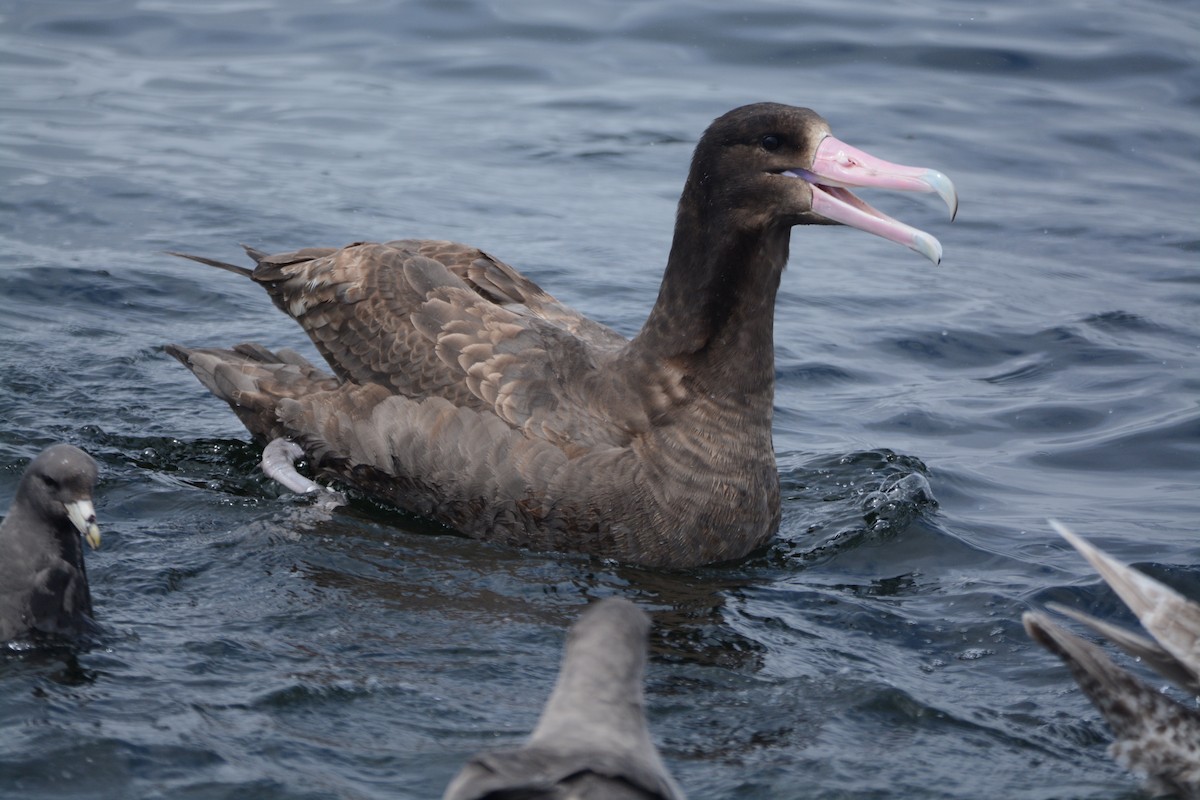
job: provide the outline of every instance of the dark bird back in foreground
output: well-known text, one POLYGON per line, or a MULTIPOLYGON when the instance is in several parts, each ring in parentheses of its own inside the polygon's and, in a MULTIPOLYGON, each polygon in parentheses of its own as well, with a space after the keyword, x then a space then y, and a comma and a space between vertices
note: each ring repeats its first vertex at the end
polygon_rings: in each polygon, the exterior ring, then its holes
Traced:
MULTIPOLYGON (((1022 618, 1029 636, 1065 661, 1077 683, 1102 714, 1117 738, 1109 750, 1121 765, 1148 777, 1148 788, 1159 795, 1173 793, 1186 800, 1200 800, 1200 713, 1193 706, 1180 704, 1115 664, 1099 646, 1066 630, 1039 612, 1026 612, 1022 618)), ((1051 524, 1087 559, 1138 618, 1152 640, 1068 607, 1052 603, 1050 607, 1083 623, 1194 696, 1200 693, 1200 606, 1160 582, 1113 559, 1058 523, 1051 524)))
POLYGON ((29 464, 22 476, 9 511, 0 525, 0 642, 36 633, 71 636, 93 630, 92 602, 84 564, 82 537, 95 549, 101 542, 93 505, 93 493, 98 471, 93 459, 75 446, 60 443, 46 449, 29 464))
POLYGON ((937 262, 942 252, 936 239, 873 210, 846 186, 937 193, 955 210, 954 186, 942 173, 880 161, 832 137, 827 122, 813 111, 772 103, 737 108, 714 121, 699 141, 679 203, 674 238, 656 304, 632 341, 563 305, 512 268, 482 250, 445 241, 405 240, 268 255, 250 249, 255 269, 187 256, 254 279, 306 331, 334 373, 321 371, 294 352, 245 343, 230 350, 167 347, 265 443, 282 438, 299 446, 319 472, 402 508, 440 521, 468 535, 537 549, 585 552, 650 566, 683 567, 740 558, 769 541, 780 521, 779 481, 772 443, 774 305, 794 225, 843 223, 905 245, 937 262))
POLYGON ((557 683, 528 742, 518 749, 489 752, 473 757, 446 789, 443 800, 485 800, 489 798, 525 798, 529 800, 683 800, 683 793, 667 771, 651 739, 644 714, 643 677, 650 620, 629 600, 607 597, 586 609, 570 630, 557 683))

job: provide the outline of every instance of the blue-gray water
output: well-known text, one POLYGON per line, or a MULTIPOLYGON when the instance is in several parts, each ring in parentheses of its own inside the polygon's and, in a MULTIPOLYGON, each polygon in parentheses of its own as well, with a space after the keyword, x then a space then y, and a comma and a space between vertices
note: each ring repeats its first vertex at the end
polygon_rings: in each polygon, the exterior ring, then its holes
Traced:
POLYGON ((1194 595, 1200 584, 1200 11, 1182 2, 789 3, 220 0, 1 1, 0 24, 0 503, 7 503, 26 460, 56 439, 84 446, 102 465, 98 507, 106 543, 87 562, 105 641, 76 655, 12 653, 0 657, 0 796, 30 798, 435 798, 469 753, 521 741, 552 684, 565 628, 590 598, 619 593, 641 602, 655 619, 647 693, 652 729, 679 781, 694 798, 1132 798, 1139 783, 1106 758, 1107 731, 1056 660, 1027 641, 1018 621, 1022 609, 1056 598, 1121 621, 1129 618, 1044 522, 1051 515, 1194 595), (963 207, 955 224, 929 197, 870 196, 878 206, 940 237, 947 256, 937 269, 901 248, 848 229, 798 229, 777 310, 776 446, 785 487, 784 526, 770 549, 741 563, 671 575, 487 546, 362 502, 324 518, 266 483, 237 419, 159 348, 163 343, 304 345, 303 334, 249 281, 164 255, 169 248, 238 261, 238 241, 271 250, 413 236, 466 240, 518 266, 558 297, 631 334, 654 298, 692 145, 712 117, 758 99, 815 107, 843 140, 893 161, 941 168, 957 182, 963 207))

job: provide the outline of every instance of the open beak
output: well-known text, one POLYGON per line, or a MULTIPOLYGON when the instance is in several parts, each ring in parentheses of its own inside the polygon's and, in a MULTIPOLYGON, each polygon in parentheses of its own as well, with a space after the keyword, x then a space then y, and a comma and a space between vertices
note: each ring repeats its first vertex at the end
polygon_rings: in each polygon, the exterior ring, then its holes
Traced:
POLYGON ((96 520, 94 506, 91 500, 84 499, 64 503, 69 519, 79 532, 87 541, 93 550, 98 549, 101 543, 100 532, 96 520))
POLYGON ((867 187, 916 192, 936 192, 950 208, 952 221, 957 212, 958 200, 954 185, 943 173, 930 169, 893 164, 865 153, 829 135, 824 138, 818 147, 810 169, 792 169, 782 174, 803 179, 812 185, 812 210, 826 219, 866 231, 915 250, 936 263, 940 263, 943 248, 935 237, 898 221, 875 209, 849 191, 849 187, 867 187))

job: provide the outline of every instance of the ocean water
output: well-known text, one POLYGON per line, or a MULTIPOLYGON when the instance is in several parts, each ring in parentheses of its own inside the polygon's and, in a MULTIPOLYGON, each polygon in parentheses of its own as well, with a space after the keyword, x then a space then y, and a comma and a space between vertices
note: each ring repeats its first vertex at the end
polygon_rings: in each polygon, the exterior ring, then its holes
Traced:
POLYGON ((589 2, 224 0, 0 1, 0 504, 6 504, 27 460, 53 440, 77 443, 101 462, 98 508, 106 545, 87 561, 104 640, 87 649, 0 654, 0 796, 28 798, 435 798, 470 753, 522 741, 553 683, 565 629, 590 599, 619 593, 640 603, 655 620, 646 690, 652 729, 670 767, 692 798, 1134 798, 1140 784, 1106 757, 1107 730, 1058 662, 1024 637, 1021 610, 1055 599, 1122 622, 1131 618, 1044 521, 1051 516, 1195 597, 1200 586, 1200 13, 1184 2, 1034 3, 589 2), (738 563, 671 574, 480 544, 362 500, 328 515, 284 495, 256 471, 257 453, 233 415, 160 348, 163 344, 305 346, 303 334, 250 282, 163 254, 174 249, 240 261, 239 241, 270 251, 415 236, 461 240, 498 254, 563 300, 628 334, 636 331, 655 296, 692 147, 708 121, 732 107, 761 99, 814 107, 842 139, 888 160, 940 168, 956 181, 963 205, 954 224, 929 197, 869 196, 875 205, 941 238, 942 266, 848 228, 797 229, 776 313, 776 445, 784 486, 784 525, 772 546, 738 563))

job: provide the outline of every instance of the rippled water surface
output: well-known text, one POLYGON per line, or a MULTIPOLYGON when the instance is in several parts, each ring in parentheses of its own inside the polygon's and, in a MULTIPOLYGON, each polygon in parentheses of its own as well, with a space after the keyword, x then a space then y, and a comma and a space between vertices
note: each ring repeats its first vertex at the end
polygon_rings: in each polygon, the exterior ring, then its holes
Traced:
POLYGON ((78 652, 0 655, 0 795, 27 798, 435 798, 469 753, 522 740, 551 687, 565 629, 589 599, 617 593, 639 601, 655 618, 647 691, 652 727, 670 766, 693 798, 1127 798, 1139 784, 1106 758, 1107 731, 1058 662, 1023 636, 1020 611, 1054 598, 1124 622, 1128 617, 1044 522, 1052 515, 1191 594, 1200 596, 1200 66, 1200 13, 1184 2, 957 3, 434 2, 8 0, 0 5, 0 497, 6 504, 25 462, 50 441, 73 441, 101 461, 99 509, 106 541, 88 562, 104 642, 78 652), (249 281, 163 255, 170 248, 238 261, 238 241, 271 250, 413 236, 467 240, 515 264, 563 300, 630 334, 654 298, 692 145, 713 116, 757 99, 812 106, 828 118, 840 138, 890 160, 938 167, 956 179, 963 207, 953 226, 929 198, 885 195, 871 201, 942 239, 946 260, 936 269, 903 249, 849 229, 798 229, 777 310, 776 447, 785 490, 784 524, 772 547, 737 564, 666 574, 479 544, 361 500, 328 516, 284 496, 256 472, 257 454, 234 416, 159 348, 166 342, 306 347, 301 332, 249 281))

